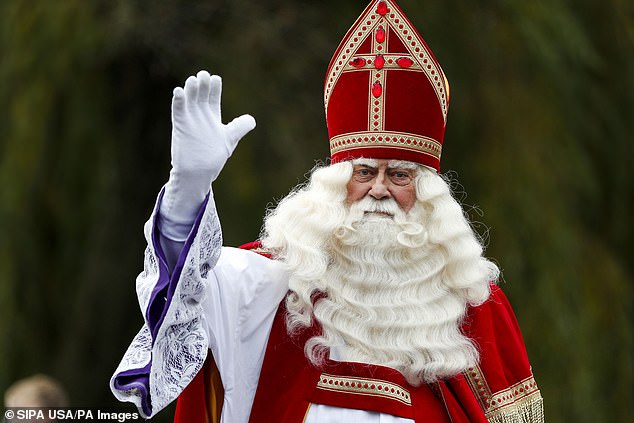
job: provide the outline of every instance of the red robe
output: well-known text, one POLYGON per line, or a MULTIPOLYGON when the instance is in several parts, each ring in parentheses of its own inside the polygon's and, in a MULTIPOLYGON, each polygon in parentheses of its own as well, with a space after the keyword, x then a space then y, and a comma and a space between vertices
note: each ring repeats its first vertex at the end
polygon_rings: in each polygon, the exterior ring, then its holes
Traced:
MULTIPOLYGON (((490 298, 482 305, 469 308, 463 326, 464 333, 474 341, 480 352, 480 361, 477 366, 452 378, 416 387, 409 385, 400 373, 390 368, 365 364, 328 361, 323 368, 317 368, 308 362, 303 351, 304 342, 315 334, 318 329, 307 330, 295 338, 288 337, 284 320, 285 308, 282 300, 273 324, 251 413, 250 423, 269 422, 273 414, 280 422, 301 423, 305 417, 311 403, 381 412, 412 419, 416 422, 444 423, 491 422, 502 423, 520 421, 543 422, 542 398, 533 377, 520 330, 509 302, 499 287, 493 285, 490 298)), ((179 397, 174 422, 183 423, 210 423, 219 421, 222 399, 222 385, 212 359, 206 365, 179 397)))

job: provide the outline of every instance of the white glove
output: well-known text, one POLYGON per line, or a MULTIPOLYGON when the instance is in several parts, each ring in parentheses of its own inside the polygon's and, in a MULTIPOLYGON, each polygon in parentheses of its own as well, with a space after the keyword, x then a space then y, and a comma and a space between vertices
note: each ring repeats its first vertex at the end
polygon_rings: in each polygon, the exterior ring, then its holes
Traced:
POLYGON ((243 115, 224 125, 221 119, 221 109, 220 104, 222 81, 218 75, 211 76, 207 71, 200 71, 195 77, 191 76, 186 80, 184 88, 178 87, 173 91, 172 108, 172 143, 171 147, 172 167, 160 210, 161 218, 175 230, 164 234, 175 240, 183 240, 187 233, 183 233, 192 223, 206 195, 210 190, 210 185, 217 177, 241 138, 255 127, 255 119, 249 115, 243 115))

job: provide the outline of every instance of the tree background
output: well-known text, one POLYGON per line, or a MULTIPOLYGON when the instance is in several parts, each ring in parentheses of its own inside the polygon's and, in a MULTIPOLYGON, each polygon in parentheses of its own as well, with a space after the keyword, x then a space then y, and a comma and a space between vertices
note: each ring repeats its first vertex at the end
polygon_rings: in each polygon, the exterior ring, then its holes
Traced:
MULTIPOLYGON (((340 40, 366 3, 360 0, 217 0, 213 1, 127 0, 2 0, 0 12, 0 392, 17 379, 41 371, 62 380, 76 406, 114 406, 107 381, 142 321, 135 296, 134 278, 141 269, 144 245, 142 226, 169 171, 171 90, 202 68, 224 77, 223 112, 226 121, 247 111, 257 118, 259 127, 242 141, 214 187, 227 245, 241 244, 257 238, 264 210, 304 178, 310 167, 329 156, 322 100, 322 84, 328 62, 340 40)), ((425 1, 403 0, 398 2, 429 43, 448 76, 453 93, 442 161, 478 231, 488 240, 487 255, 496 259, 503 271, 502 286, 516 309, 550 422, 628 421, 634 414, 632 252, 634 84, 634 4, 628 0, 463 0, 425 1)), ((155 421, 171 421, 171 411, 164 411, 155 421)))

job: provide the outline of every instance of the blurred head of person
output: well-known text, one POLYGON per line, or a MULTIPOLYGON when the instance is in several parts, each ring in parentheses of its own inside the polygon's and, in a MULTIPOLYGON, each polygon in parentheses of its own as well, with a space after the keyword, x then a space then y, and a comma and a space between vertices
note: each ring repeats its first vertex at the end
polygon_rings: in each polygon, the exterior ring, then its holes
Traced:
POLYGON ((12 384, 6 391, 4 395, 4 401, 5 407, 68 407, 69 403, 67 395, 64 389, 60 383, 51 377, 43 374, 38 374, 19 380, 12 384))

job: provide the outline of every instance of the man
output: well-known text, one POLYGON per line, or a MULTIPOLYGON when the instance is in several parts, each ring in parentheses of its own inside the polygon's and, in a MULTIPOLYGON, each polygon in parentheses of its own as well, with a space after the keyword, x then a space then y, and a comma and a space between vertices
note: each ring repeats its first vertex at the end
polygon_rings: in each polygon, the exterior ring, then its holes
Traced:
POLYGON ((145 416, 153 416, 178 396, 177 421, 268 422, 480 422, 543 421, 542 402, 511 307, 495 283, 499 274, 497 266, 482 256, 483 249, 445 181, 438 174, 449 99, 448 84, 431 51, 394 1, 373 0, 348 32, 332 59, 325 82, 325 103, 331 150, 331 164, 314 170, 308 184, 293 191, 266 218, 261 242, 238 249, 222 247, 221 232, 210 187, 238 142, 256 123, 246 114, 223 126, 220 116, 221 79, 202 71, 173 92, 172 172, 145 231, 148 241, 145 268, 137 280, 137 289, 146 324, 135 338, 110 383, 118 399, 134 402, 145 416))

